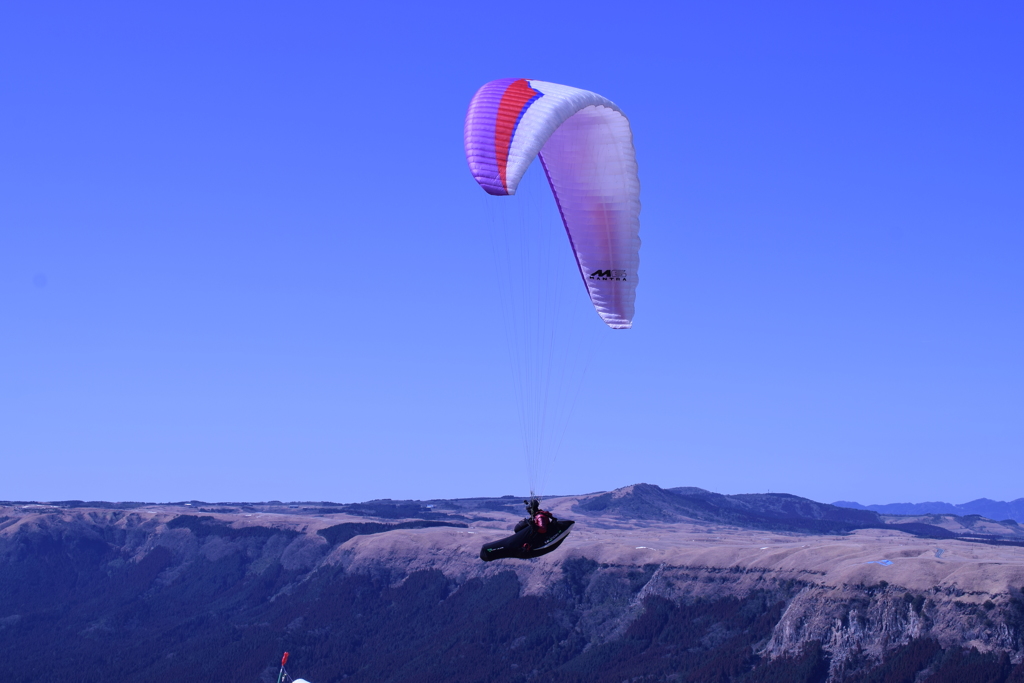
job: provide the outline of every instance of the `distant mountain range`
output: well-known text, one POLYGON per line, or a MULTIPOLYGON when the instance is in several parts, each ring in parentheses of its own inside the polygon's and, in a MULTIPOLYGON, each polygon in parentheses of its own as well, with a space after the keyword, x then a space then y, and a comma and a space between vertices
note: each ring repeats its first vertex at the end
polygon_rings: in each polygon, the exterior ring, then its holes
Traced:
POLYGON ((984 543, 1024 545, 1018 522, 1007 519, 991 521, 983 516, 945 513, 950 519, 929 518, 917 520, 886 519, 877 510, 820 503, 789 494, 777 493, 724 495, 693 487, 661 488, 655 485, 640 483, 603 493, 583 496, 572 510, 583 514, 617 518, 635 527, 643 527, 653 523, 670 523, 692 521, 779 532, 822 534, 846 534, 859 529, 896 529, 924 538, 956 538, 984 543))
POLYGON ((819 503, 789 494, 755 494, 723 495, 695 487, 682 487, 663 489, 655 485, 641 483, 581 500, 574 508, 588 514, 611 514, 634 523, 652 522, 672 522, 688 519, 753 528, 810 533, 847 533, 855 529, 881 527, 886 526, 875 512, 863 510, 855 510, 819 503))
POLYGON ((1024 498, 1006 502, 982 498, 962 504, 952 504, 943 502, 895 503, 880 505, 864 505, 850 501, 837 501, 831 504, 838 507, 873 511, 881 514, 896 515, 951 514, 960 516, 979 515, 994 520, 1000 521, 1011 519, 1019 523, 1024 523, 1024 498))

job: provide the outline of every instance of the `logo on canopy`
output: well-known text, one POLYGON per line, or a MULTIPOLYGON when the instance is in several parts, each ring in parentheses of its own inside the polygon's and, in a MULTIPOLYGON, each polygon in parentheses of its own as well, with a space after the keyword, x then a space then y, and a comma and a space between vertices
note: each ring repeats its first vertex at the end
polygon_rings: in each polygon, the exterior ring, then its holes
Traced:
POLYGON ((627 278, 627 270, 622 270, 600 269, 593 272, 589 275, 589 279, 594 280, 616 280, 625 281, 627 278))

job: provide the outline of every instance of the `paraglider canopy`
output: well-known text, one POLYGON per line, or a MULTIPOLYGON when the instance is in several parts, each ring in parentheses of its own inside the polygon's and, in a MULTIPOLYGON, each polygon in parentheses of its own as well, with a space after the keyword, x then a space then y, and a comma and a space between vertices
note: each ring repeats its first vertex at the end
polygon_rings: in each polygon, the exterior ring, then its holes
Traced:
POLYGON ((471 173, 484 190, 493 196, 514 195, 522 177, 534 159, 539 157, 550 185, 587 291, 599 315, 613 330, 632 327, 639 260, 639 183, 629 120, 613 102, 593 92, 532 79, 501 79, 485 84, 472 99, 465 123, 465 149, 471 173))

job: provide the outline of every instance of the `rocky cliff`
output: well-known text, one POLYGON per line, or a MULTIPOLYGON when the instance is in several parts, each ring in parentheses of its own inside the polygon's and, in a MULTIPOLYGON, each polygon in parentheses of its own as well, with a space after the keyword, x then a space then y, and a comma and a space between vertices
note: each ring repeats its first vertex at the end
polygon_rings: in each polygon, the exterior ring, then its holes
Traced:
POLYGON ((476 558, 480 543, 505 534, 518 517, 517 500, 415 501, 376 501, 358 506, 304 505, 236 505, 6 506, 0 509, 0 657, 13 681, 183 680, 272 681, 280 651, 290 650, 296 671, 312 681, 755 681, 1024 681, 1024 547, 1015 528, 988 524, 984 536, 911 534, 871 512, 837 509, 790 496, 718 498, 698 489, 665 490, 640 484, 608 493, 547 500, 556 515, 577 519, 577 528, 558 552, 536 560, 483 563, 476 558))

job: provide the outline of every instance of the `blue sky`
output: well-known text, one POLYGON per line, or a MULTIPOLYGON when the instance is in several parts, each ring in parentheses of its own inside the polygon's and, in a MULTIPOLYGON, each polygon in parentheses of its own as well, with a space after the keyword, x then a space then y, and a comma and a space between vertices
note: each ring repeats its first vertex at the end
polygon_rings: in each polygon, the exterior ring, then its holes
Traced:
POLYGON ((227 500, 351 500, 521 494, 525 486, 501 328, 488 279, 490 242, 481 234, 481 192, 467 171, 461 141, 464 111, 475 89, 488 80, 520 75, 594 90, 617 102, 632 120, 642 185, 641 276, 635 329, 602 340, 585 388, 615 386, 618 398, 578 409, 550 478, 555 492, 588 492, 644 481, 665 486, 692 485, 727 493, 785 491, 820 500, 874 502, 1024 497, 1024 132, 1024 8, 1018 3, 518 3, 38 3, 5 3, 0 20, 0 499, 227 500))

